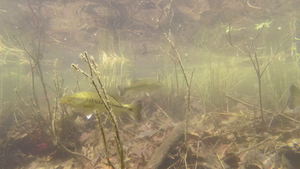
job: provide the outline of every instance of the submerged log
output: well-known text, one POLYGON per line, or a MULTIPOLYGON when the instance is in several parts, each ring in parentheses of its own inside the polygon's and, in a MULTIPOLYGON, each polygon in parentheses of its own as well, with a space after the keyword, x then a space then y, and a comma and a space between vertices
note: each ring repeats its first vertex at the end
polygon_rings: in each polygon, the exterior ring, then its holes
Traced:
POLYGON ((181 122, 174 128, 172 132, 163 142, 160 146, 155 152, 155 153, 147 164, 145 168, 146 169, 157 169, 160 167, 164 160, 167 156, 171 148, 177 145, 184 137, 185 123, 183 122, 181 122))

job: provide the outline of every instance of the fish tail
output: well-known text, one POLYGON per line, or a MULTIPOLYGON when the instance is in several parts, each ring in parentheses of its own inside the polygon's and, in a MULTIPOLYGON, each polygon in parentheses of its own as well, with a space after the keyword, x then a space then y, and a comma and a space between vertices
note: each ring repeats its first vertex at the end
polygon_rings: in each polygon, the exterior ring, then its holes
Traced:
POLYGON ((120 92, 120 96, 123 96, 124 95, 126 91, 125 88, 119 85, 118 84, 118 88, 120 92))
POLYGON ((141 118, 142 103, 141 101, 137 101, 135 102, 129 106, 129 108, 130 112, 128 113, 130 117, 136 121, 141 121, 142 116, 141 118))
POLYGON ((300 106, 300 89, 293 85, 291 85, 290 88, 290 95, 288 107, 291 109, 294 109, 300 106))

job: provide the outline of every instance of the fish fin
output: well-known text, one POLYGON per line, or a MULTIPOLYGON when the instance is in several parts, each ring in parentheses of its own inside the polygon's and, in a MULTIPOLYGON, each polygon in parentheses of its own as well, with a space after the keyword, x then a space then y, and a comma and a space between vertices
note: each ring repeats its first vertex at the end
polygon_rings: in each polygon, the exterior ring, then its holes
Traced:
POLYGON ((142 116, 141 118, 142 103, 141 101, 137 101, 135 102, 129 106, 129 110, 130 110, 129 116, 133 119, 138 122, 141 121, 142 116))
POLYGON ((288 106, 290 109, 294 109, 300 106, 300 89, 293 85, 291 85, 290 88, 290 97, 288 106))
POLYGON ((92 115, 92 114, 90 114, 85 116, 87 117, 85 118, 90 119, 92 115))
POLYGON ((124 95, 126 91, 125 88, 119 85, 118 84, 118 88, 120 92, 120 96, 123 96, 124 95))
POLYGON ((139 79, 135 79, 135 78, 131 80, 130 83, 131 85, 139 81, 139 79))
POLYGON ((92 103, 91 103, 87 102, 89 103, 84 103, 83 107, 84 105, 84 108, 93 108, 95 105, 92 103))
POLYGON ((121 104, 120 100, 119 102, 120 99, 117 93, 109 93, 109 96, 119 103, 121 104))

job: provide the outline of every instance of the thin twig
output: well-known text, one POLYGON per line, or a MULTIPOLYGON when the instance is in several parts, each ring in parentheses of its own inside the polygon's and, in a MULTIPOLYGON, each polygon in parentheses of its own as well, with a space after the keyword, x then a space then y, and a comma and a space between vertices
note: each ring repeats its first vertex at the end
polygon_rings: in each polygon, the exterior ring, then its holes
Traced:
POLYGON ((90 61, 87 54, 87 52, 85 52, 84 56, 90 68, 90 71, 92 79, 92 83, 96 90, 100 98, 104 104, 106 109, 108 112, 108 116, 113 126, 115 133, 115 139, 117 147, 117 151, 119 156, 120 164, 121 169, 125 168, 124 157, 124 153, 123 148, 121 142, 120 136, 118 128, 116 121, 116 117, 115 117, 109 104, 109 100, 104 87, 100 79, 98 68, 96 63, 95 62, 93 57, 91 55, 90 57, 90 61), (94 81, 92 76, 93 73, 97 76, 97 80, 100 85, 101 88, 105 98, 103 98, 99 91, 97 86, 94 81))
POLYGON ((246 149, 237 153, 225 158, 222 158, 223 161, 233 157, 234 156, 238 156, 238 155, 250 150, 255 148, 265 143, 266 142, 271 140, 271 138, 268 138, 266 139, 260 143, 256 145, 246 149))
POLYGON ((63 149, 71 154, 82 157, 86 159, 91 162, 92 165, 94 165, 93 161, 91 159, 84 155, 76 152, 74 152, 65 147, 61 142, 58 142, 58 145, 63 149))
MULTIPOLYGON (((114 116, 111 108, 109 104, 109 100, 103 85, 100 79, 98 69, 93 57, 91 55, 89 58, 87 52, 83 52, 85 53, 80 55, 83 60, 87 63, 89 67, 90 75, 89 75, 79 68, 77 65, 73 64, 71 66, 86 76, 91 82, 98 94, 105 107, 108 112, 108 116, 113 126, 115 133, 115 139, 117 147, 117 151, 119 156, 120 164, 121 169, 125 169, 124 157, 124 153, 123 148, 121 142, 120 136, 117 125, 115 116, 114 116), (97 80, 100 85, 102 91, 100 92, 94 80, 94 73, 96 76, 97 80)), ((110 164, 113 168, 112 164, 109 159, 108 154, 108 150, 106 144, 104 143, 105 148, 107 149, 106 152, 106 157, 109 165, 110 164)), ((101 131, 102 125, 99 119, 98 123, 101 131)), ((101 132, 103 138, 105 138, 104 132, 101 132)))
POLYGON ((169 119, 171 118, 166 114, 166 113, 158 104, 154 102, 154 103, 158 108, 161 112, 163 112, 165 116, 169 119))
POLYGON ((225 169, 225 168, 222 161, 220 157, 215 150, 214 146, 211 144, 211 146, 219 161, 219 162, 223 169, 225 169))
POLYGON ((109 159, 108 153, 109 154, 106 142, 106 139, 104 129, 100 120, 100 116, 98 111, 95 112, 95 113, 97 121, 98 121, 98 123, 102 137, 102 139, 105 149, 106 156, 108 165, 112 167, 114 169, 114 167, 110 160, 109 159))
POLYGON ((281 116, 286 118, 290 120, 299 124, 300 124, 300 122, 299 121, 285 115, 281 113, 278 114, 281 115, 281 116))
MULTIPOLYGON (((254 105, 252 105, 241 100, 240 100, 228 95, 224 96, 230 99, 240 103, 249 107, 253 108, 255 110, 260 109, 258 108, 254 105)), ((263 109, 264 112, 270 113, 272 112, 263 109)))
MULTIPOLYGON (((157 20, 158 25, 161 31, 175 53, 177 60, 177 61, 179 64, 182 72, 184 76, 185 82, 187 86, 188 90, 188 99, 187 97, 188 105, 188 109, 189 110, 185 111, 185 126, 184 139, 186 143, 186 147, 188 151, 187 135, 188 125, 188 115, 191 111, 190 102, 190 97, 191 83, 193 75, 194 69, 193 69, 190 82, 189 81, 186 74, 183 64, 183 63, 179 54, 175 48, 175 47, 171 41, 164 32, 160 24, 160 20, 163 15, 164 12, 162 12, 161 16, 157 20)), ((185 159, 185 167, 188 168, 186 161, 185 159)), ((171 2, 173 1, 170 1, 169 6, 171 6, 171 2)), ((176 67, 176 63, 174 63, 175 65, 175 69, 176 67)))

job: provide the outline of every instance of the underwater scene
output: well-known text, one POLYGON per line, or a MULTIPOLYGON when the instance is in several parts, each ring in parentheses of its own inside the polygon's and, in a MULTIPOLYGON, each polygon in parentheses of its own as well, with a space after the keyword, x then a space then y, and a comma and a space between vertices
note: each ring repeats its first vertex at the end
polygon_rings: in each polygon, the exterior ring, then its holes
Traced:
POLYGON ((102 0, 0 0, 0 169, 300 169, 300 81, 300 56, 298 52, 300 45, 300 1, 295 0, 102 0))

